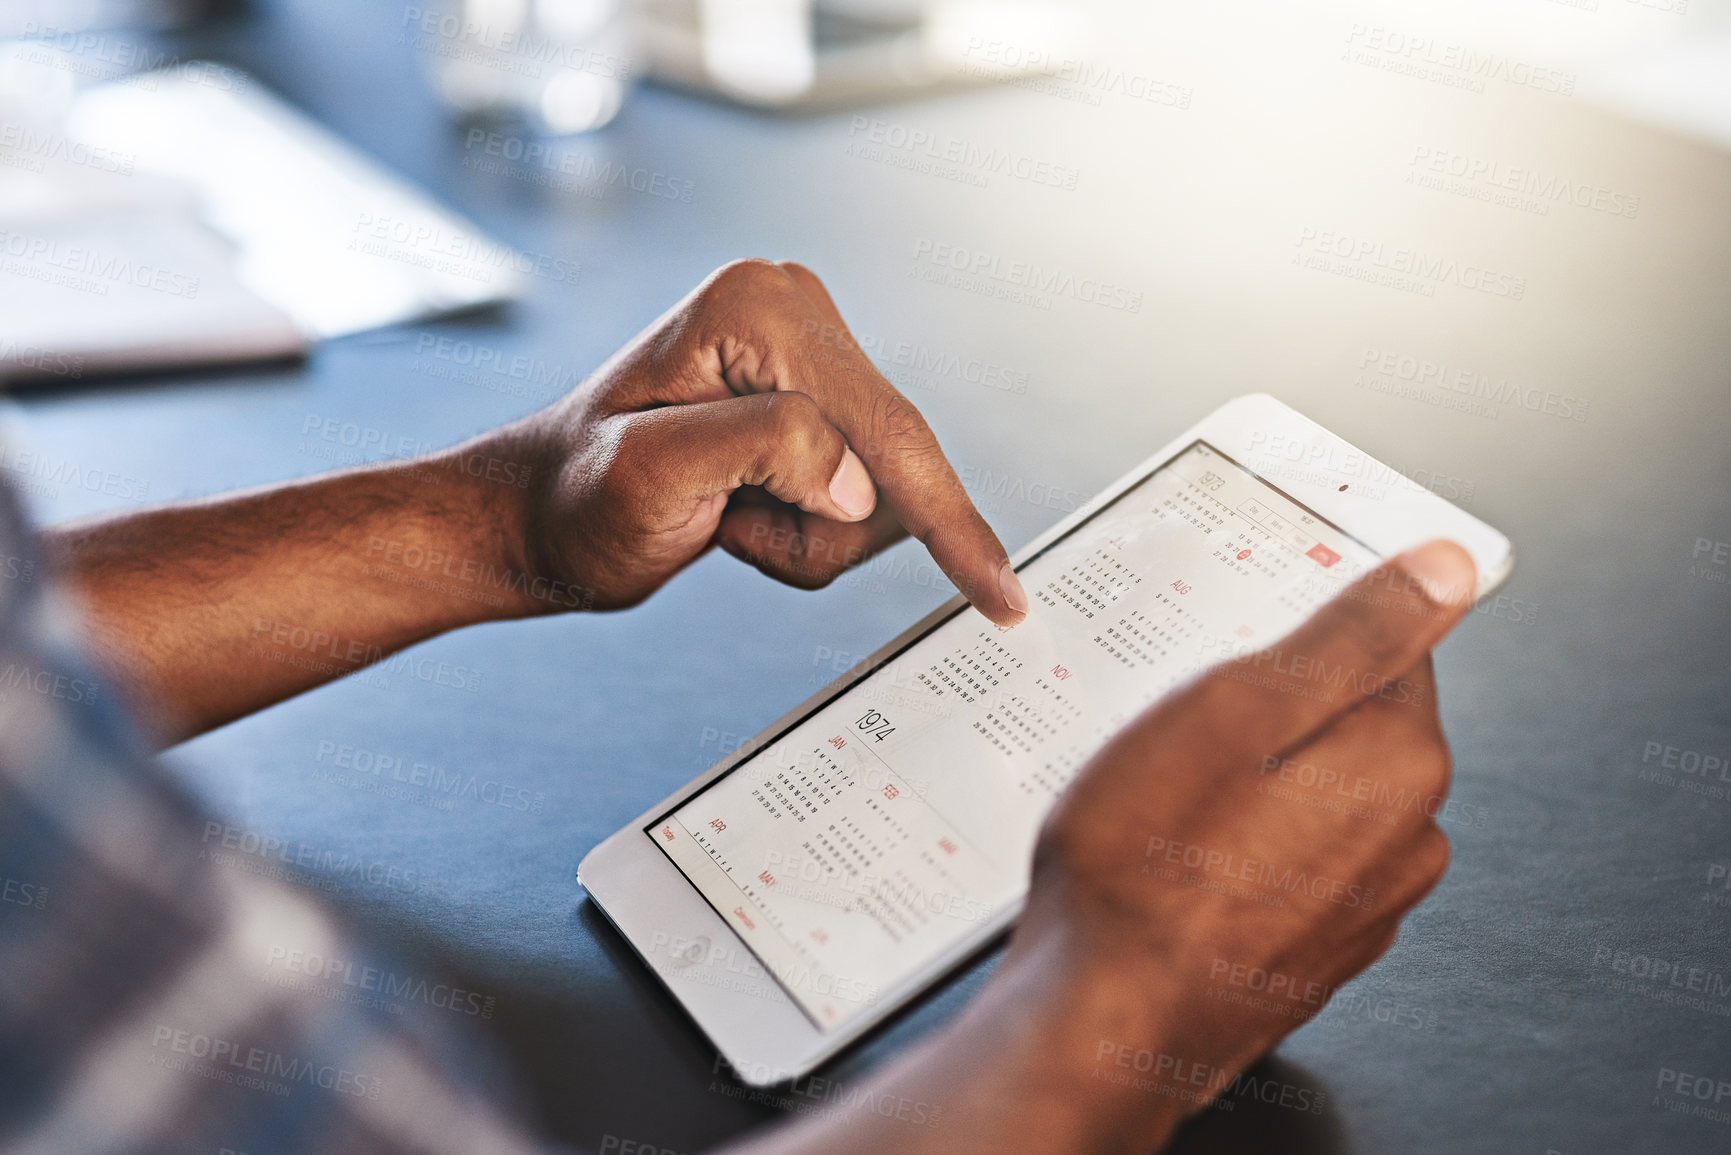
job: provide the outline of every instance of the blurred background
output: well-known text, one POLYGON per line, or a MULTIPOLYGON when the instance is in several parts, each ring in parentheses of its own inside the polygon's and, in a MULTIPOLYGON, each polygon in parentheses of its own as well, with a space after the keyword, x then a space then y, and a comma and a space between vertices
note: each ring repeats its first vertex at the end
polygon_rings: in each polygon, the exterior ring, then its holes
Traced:
MULTIPOLYGON (((1452 872, 1386 958, 1271 1060, 1282 1078, 1327 1093, 1318 1116, 1247 1103, 1192 1127, 1179 1150, 1616 1152, 1731 1151, 1731 1124, 1665 1089, 1663 1071, 1731 1080, 1731 782, 1665 767, 1653 750, 1731 753, 1731 20, 1727 0, 1247 0, 1235 3, 858 0, 16 1, 0 19, 0 446, 0 475, 45 522, 436 449, 548 404, 718 265, 741 255, 800 260, 821 275, 867 353, 929 417, 976 501, 1012 551, 1230 396, 1265 390, 1510 535, 1518 564, 1438 656, 1444 716, 1457 757, 1452 872), (1699 988, 1673 992, 1653 959, 1703 975, 1699 988)), ((401 668, 359 674, 177 749, 174 771, 236 825, 401 866, 423 882, 411 891, 324 880, 375 926, 456 956, 498 1004, 560 1135, 590 1148, 623 1138, 691 1152, 791 1106, 740 1102, 718 1085, 707 1045, 585 900, 572 875, 584 852, 954 592, 905 544, 816 595, 777 588, 724 556, 709 557, 639 610, 465 630, 419 649, 481 675, 467 689, 423 683, 401 668), (535 800, 525 811, 391 790, 327 757, 333 745, 489 777, 535 800)), ((992 954, 831 1069, 848 1080, 953 1014, 991 966, 992 954)))

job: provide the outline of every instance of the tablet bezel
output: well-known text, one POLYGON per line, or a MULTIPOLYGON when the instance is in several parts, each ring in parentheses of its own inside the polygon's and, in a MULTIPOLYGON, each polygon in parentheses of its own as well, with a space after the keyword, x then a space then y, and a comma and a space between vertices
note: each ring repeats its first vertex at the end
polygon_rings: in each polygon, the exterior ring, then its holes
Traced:
MULTIPOLYGON (((997 912, 972 935, 934 959, 868 1009, 830 1031, 819 1030, 700 893, 647 835, 644 829, 836 697, 967 604, 959 593, 589 852, 579 865, 579 880, 604 914, 663 983, 747 1085, 767 1087, 803 1075, 870 1031, 1011 926, 1022 911, 1020 901, 997 912)), ((1199 439, 1208 443, 1269 484, 1339 527, 1385 559, 1432 538, 1449 537, 1465 547, 1478 565, 1480 598, 1506 579, 1514 560, 1507 537, 1264 393, 1228 401, 1013 555, 1018 569, 1199 439), (1297 466, 1272 476, 1263 471, 1269 461, 1297 466)))

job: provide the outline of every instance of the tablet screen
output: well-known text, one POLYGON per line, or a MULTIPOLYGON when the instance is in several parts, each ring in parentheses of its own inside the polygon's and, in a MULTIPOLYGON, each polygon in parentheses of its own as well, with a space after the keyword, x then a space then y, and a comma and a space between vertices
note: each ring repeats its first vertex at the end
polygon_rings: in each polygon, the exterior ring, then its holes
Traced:
POLYGON ((1032 602, 1027 620, 1002 630, 970 606, 958 610, 645 830, 819 1028, 833 1030, 979 934, 982 925, 1025 896, 1038 827, 1058 795, 1089 756, 1143 707, 1204 669, 1279 639, 1378 558, 1369 548, 1206 443, 1197 440, 1028 561, 1018 570, 1032 602))

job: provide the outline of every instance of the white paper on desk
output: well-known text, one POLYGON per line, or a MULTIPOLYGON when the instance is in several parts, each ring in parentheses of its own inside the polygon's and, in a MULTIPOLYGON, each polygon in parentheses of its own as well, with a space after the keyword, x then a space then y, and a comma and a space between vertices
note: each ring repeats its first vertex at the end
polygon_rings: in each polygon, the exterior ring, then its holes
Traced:
POLYGON ((67 117, 68 136, 136 156, 136 173, 179 178, 196 190, 207 223, 235 243, 238 278, 257 295, 281 308, 310 338, 332 337, 418 317, 512 299, 521 291, 520 255, 396 178, 235 71, 194 64, 87 90, 75 99, 67 117))
POLYGON ((190 190, 174 180, 44 166, 41 172, 10 172, 0 185, 0 378, 10 382, 63 382, 103 373, 293 357, 306 351, 307 336, 284 311, 237 281, 233 245, 202 222, 190 190))

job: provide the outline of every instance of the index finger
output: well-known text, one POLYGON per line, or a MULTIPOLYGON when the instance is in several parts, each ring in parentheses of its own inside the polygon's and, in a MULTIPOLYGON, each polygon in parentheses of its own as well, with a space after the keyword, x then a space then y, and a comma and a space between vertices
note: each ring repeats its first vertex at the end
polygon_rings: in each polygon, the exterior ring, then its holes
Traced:
POLYGON ((923 416, 880 372, 855 342, 821 281, 805 267, 787 261, 780 265, 818 316, 802 319, 802 335, 790 368, 846 437, 875 480, 881 497, 892 507, 909 534, 923 543, 945 575, 980 611, 999 625, 1013 625, 1025 617, 1030 603, 1002 544, 974 505, 923 416))

